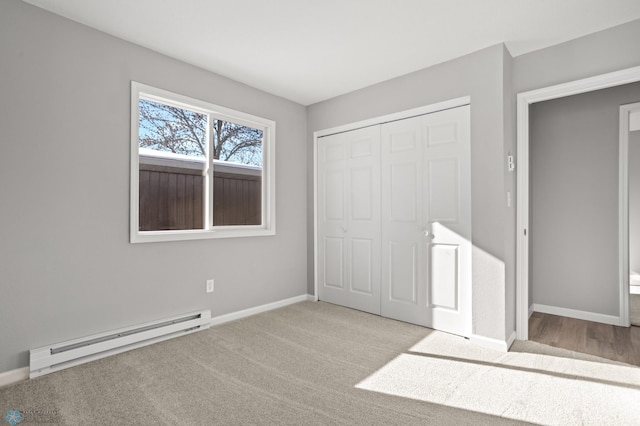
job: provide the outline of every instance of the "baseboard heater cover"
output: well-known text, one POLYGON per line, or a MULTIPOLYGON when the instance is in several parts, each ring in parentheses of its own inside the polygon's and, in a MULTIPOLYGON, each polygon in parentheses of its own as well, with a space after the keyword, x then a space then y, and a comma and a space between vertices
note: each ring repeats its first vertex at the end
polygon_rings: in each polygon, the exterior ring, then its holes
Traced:
POLYGON ((29 378, 33 378, 98 359, 176 337, 197 331, 209 328, 211 324, 211 310, 203 310, 120 329, 59 343, 30 350, 30 364, 29 378))

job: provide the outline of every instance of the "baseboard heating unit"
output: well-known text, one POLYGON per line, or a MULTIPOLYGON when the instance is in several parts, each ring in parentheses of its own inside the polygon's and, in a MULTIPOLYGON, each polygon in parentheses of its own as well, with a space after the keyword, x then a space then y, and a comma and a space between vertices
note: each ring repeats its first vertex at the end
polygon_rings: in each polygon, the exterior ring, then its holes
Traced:
POLYGON ((30 350, 30 368, 29 377, 33 378, 98 359, 197 331, 209 328, 211 321, 211 310, 205 310, 120 329, 30 350))

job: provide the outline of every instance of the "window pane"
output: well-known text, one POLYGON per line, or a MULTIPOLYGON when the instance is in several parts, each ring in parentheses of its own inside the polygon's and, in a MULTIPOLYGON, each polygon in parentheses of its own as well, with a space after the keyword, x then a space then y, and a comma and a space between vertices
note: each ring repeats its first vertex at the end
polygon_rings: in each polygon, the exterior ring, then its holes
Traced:
POLYGON ((262 199, 263 131, 258 129, 240 125, 221 120, 213 120, 212 126, 214 146, 213 151, 214 165, 213 186, 213 226, 246 225, 260 225, 262 221, 262 199))
POLYGON ((139 231, 200 229, 204 228, 204 204, 203 195, 204 181, 203 172, 205 165, 207 142, 206 132, 207 116, 193 111, 139 98, 139 132, 139 231))
POLYGON ((143 99, 139 99, 139 146, 157 151, 177 154, 205 158, 206 154, 206 137, 207 115, 172 106, 143 99))

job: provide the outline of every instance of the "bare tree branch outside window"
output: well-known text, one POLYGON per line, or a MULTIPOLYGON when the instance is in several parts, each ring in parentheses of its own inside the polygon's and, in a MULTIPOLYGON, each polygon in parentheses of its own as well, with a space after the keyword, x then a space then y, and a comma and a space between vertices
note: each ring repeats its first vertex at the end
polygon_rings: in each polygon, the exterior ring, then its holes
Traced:
MULTIPOLYGON (((199 157, 206 157, 206 136, 207 116, 196 112, 148 100, 140 99, 139 104, 139 146, 160 151, 199 157)), ((213 120, 210 129, 213 133, 212 157, 217 160, 257 166, 262 166, 262 131, 257 129, 221 120, 213 120)))

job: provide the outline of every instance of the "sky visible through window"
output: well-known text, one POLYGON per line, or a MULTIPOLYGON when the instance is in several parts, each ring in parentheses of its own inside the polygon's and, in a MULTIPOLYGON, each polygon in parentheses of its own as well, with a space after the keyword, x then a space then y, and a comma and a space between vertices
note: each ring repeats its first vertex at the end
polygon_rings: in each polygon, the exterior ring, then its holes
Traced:
MULTIPOLYGON (((206 158, 208 115, 145 99, 140 99, 138 111, 139 115, 139 147, 160 151, 202 158, 206 158)), ((261 130, 221 120, 214 119, 210 125, 210 129, 213 134, 212 159, 255 166, 262 166, 262 140, 263 134, 261 130)))

